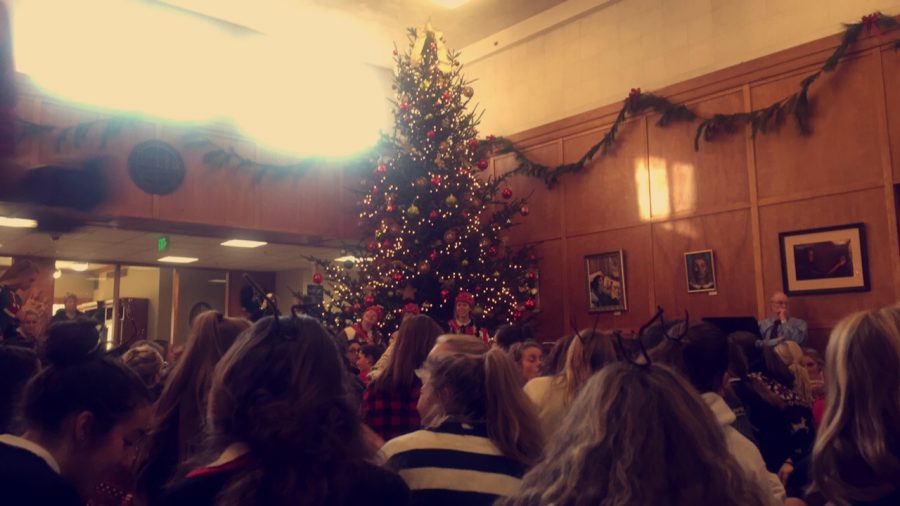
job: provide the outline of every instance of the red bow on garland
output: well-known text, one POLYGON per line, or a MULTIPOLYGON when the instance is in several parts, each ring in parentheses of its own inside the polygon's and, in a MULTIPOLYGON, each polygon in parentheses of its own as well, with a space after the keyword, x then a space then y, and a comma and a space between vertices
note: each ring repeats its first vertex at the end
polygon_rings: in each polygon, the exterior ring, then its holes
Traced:
POLYGON ((638 108, 639 101, 641 97, 642 93, 640 88, 632 88, 628 96, 629 109, 634 112, 636 112, 638 108))
POLYGON ((881 32, 879 24, 880 18, 878 13, 871 13, 873 14, 866 15, 862 17, 862 22, 864 29, 868 32, 874 31, 876 34, 881 35, 881 32))

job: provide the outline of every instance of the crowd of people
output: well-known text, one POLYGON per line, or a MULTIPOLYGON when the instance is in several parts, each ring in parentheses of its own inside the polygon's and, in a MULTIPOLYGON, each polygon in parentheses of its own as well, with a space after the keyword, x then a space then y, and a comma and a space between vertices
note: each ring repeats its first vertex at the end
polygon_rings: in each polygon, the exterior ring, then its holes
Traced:
POLYGON ((308 315, 280 315, 273 300, 266 315, 254 322, 209 311, 198 315, 177 361, 151 341, 136 342, 121 354, 106 353, 94 322, 77 315, 51 323, 37 348, 13 339, 0 347, 0 503, 7 505, 483 505, 888 505, 900 505, 900 305, 848 315, 832 331, 824 357, 802 345, 780 296, 772 298, 777 327, 729 334, 706 322, 666 321, 661 313, 633 335, 591 328, 560 337, 547 350, 529 326, 502 326, 492 337, 470 320, 471 295, 461 294, 453 323, 442 326, 410 303, 397 332, 382 338, 379 308, 369 308, 357 325, 333 333, 308 315))

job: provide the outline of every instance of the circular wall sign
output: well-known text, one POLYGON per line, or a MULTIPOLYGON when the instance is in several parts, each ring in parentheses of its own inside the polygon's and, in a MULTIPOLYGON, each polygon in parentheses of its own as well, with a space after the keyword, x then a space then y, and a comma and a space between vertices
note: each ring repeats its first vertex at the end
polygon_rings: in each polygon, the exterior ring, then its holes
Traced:
POLYGON ((128 165, 129 175, 136 185, 144 191, 151 194, 166 195, 171 193, 181 186, 185 176, 185 165, 178 151, 170 145, 164 142, 156 140, 147 140, 134 147, 128 157, 128 165))

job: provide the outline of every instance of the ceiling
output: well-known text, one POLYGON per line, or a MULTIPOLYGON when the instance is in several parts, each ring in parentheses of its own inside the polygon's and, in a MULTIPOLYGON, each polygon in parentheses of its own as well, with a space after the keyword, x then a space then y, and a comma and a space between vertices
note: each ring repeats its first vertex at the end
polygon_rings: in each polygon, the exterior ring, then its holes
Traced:
POLYGON ((450 48, 460 49, 518 23, 566 1, 567 0, 471 0, 456 9, 447 9, 430 0, 312 0, 321 7, 337 9, 369 26, 379 26, 401 49, 406 44, 406 28, 418 26, 430 21, 436 30, 442 31, 450 48))
POLYGON ((181 265, 157 262, 159 258, 166 255, 198 257, 199 261, 184 266, 234 270, 265 271, 280 271, 309 267, 309 262, 303 256, 309 255, 325 258, 335 258, 341 254, 339 249, 271 243, 255 249, 246 249, 221 246, 222 238, 166 234, 169 239, 169 250, 164 253, 157 252, 157 241, 162 234, 151 232, 126 230, 96 226, 88 226, 71 233, 67 233, 54 240, 49 234, 26 229, 0 227, 0 256, 32 256, 95 263, 117 263, 137 265, 179 266, 181 265))

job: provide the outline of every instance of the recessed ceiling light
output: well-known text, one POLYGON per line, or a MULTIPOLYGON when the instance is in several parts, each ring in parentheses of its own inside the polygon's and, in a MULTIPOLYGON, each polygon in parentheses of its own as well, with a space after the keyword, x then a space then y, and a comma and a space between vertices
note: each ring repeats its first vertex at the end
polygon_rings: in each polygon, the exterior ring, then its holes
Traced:
POLYGON ((157 260, 160 262, 173 263, 182 264, 186 264, 195 262, 200 259, 192 257, 170 256, 165 256, 157 260))
POLYGON ((5 217, 0 217, 0 226, 10 227, 15 228, 36 228, 38 224, 35 220, 23 218, 5 217))
POLYGON ((263 246, 269 243, 262 241, 257 241, 237 239, 232 239, 219 243, 223 246, 242 248, 255 248, 263 246))
POLYGON ((209 283, 221 284, 225 284, 227 283, 226 279, 211 279, 210 278, 209 283))
POLYGON ((437 4, 445 8, 450 9, 454 9, 468 2, 470 0, 432 0, 432 2, 437 4))
POLYGON ((57 260, 55 263, 55 267, 57 270, 64 269, 69 269, 78 272, 83 272, 89 270, 89 264, 85 262, 78 262, 62 260, 57 260))

